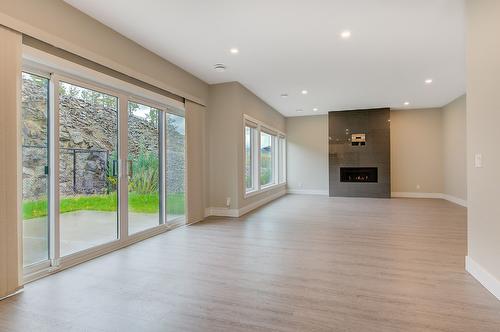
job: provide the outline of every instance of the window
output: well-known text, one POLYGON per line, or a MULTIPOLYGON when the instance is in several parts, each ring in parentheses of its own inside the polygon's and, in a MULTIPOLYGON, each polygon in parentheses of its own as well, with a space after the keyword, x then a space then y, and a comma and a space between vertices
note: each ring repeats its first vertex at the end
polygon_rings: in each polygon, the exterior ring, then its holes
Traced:
POLYGON ((285 156, 286 142, 284 134, 245 115, 244 118, 244 183, 246 196, 254 194, 273 187, 277 185, 286 183, 285 171, 285 156))
POLYGON ((285 183, 286 181, 286 138, 283 136, 279 136, 279 150, 278 154, 279 170, 279 183, 285 183))
POLYGON ((254 165, 255 155, 254 151, 255 149, 255 139, 256 131, 254 127, 249 126, 245 126, 245 184, 246 192, 250 192, 256 190, 255 179, 255 169, 254 165))
POLYGON ((260 186, 266 186, 274 183, 275 174, 274 169, 275 156, 274 149, 274 136, 264 132, 261 132, 260 145, 260 186))

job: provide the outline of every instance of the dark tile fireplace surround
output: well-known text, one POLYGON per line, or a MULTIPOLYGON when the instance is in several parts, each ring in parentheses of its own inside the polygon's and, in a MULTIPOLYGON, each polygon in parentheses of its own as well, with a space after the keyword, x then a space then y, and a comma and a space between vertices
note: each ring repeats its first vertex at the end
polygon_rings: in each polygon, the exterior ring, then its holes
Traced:
POLYGON ((391 196, 390 183, 390 108, 375 109, 329 112, 329 192, 331 197, 378 197, 387 198, 391 196))

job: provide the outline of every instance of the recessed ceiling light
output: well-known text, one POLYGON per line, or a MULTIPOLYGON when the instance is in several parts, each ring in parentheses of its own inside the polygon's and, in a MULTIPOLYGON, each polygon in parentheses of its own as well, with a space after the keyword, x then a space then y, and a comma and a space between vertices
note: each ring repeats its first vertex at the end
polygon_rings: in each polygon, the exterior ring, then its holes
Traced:
POLYGON ((316 112, 318 111, 318 108, 313 108, 313 111, 316 112))
POLYGON ((409 106, 410 104, 411 103, 407 101, 405 102, 404 103, 405 106, 409 106))
POLYGON ((287 98, 288 96, 288 94, 286 93, 282 93, 280 96, 283 98, 287 98))
POLYGON ((340 35, 342 39, 349 39, 351 36, 351 31, 347 30, 345 30, 341 32, 340 35))
POLYGON ((239 49, 235 48, 231 48, 230 51, 230 53, 234 54, 238 54, 239 53, 239 49))
POLYGON ((429 84, 433 83, 433 79, 426 79, 425 82, 425 84, 429 84))
POLYGON ((300 92, 304 95, 307 95, 308 93, 308 91, 307 90, 303 90, 300 92))
POLYGON ((223 64, 222 64, 218 63, 220 64, 215 64, 213 68, 216 72, 223 72, 228 68, 223 64))

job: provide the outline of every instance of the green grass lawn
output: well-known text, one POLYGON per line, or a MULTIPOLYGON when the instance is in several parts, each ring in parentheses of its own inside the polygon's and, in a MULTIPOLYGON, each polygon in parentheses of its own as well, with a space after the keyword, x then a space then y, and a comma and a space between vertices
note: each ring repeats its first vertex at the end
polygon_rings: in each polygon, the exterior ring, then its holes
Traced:
MULTIPOLYGON (((84 196, 61 198, 60 212, 65 213, 82 210, 101 211, 117 211, 117 195, 115 193, 107 195, 100 195, 84 196)), ((129 195, 129 202, 130 212, 147 213, 157 213, 159 210, 159 196, 154 194, 142 195, 131 192, 129 195)), ((48 211, 46 198, 42 200, 23 201, 23 219, 25 220, 42 217, 46 216, 48 211)), ((167 214, 184 214, 184 194, 169 194, 167 197, 167 214)))

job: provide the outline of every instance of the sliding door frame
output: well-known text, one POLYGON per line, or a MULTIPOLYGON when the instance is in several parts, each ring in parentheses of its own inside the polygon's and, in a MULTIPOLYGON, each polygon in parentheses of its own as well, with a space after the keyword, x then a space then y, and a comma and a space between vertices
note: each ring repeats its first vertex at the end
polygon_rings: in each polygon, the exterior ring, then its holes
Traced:
MULTIPOLYGON (((166 121, 169 113, 185 117, 184 111, 172 110, 171 106, 146 98, 138 97, 134 94, 124 91, 56 70, 46 70, 44 65, 39 66, 26 65, 22 67, 23 72, 35 74, 49 79, 48 134, 48 160, 49 170, 48 181, 49 185, 48 206, 49 234, 48 232, 49 250, 48 260, 37 263, 24 267, 24 282, 27 283, 40 278, 132 244, 162 233, 172 228, 167 222, 167 190, 166 186, 167 158, 167 131, 166 121), (61 257, 60 208, 60 187, 59 183, 60 169, 60 146, 59 141, 60 127, 60 111, 59 88, 60 82, 64 82, 112 96, 117 98, 118 106, 117 142, 118 160, 118 177, 117 239, 109 242, 66 255, 61 257), (159 110, 159 148, 160 218, 159 225, 130 235, 128 228, 128 178, 127 174, 128 134, 128 102, 137 102, 155 108, 159 110)), ((185 193, 185 207, 187 204, 187 187, 185 193)), ((184 168, 184 178, 187 178, 186 166, 184 168)), ((184 217, 187 223, 187 212, 184 217)), ((185 155, 184 164, 188 160, 185 155)))
POLYGON ((52 124, 52 112, 51 108, 53 107, 52 93, 53 89, 50 73, 34 67, 27 66, 23 66, 21 71, 20 82, 19 86, 22 87, 22 73, 33 75, 47 79, 48 83, 47 98, 47 143, 47 153, 46 155, 49 172, 46 176, 47 186, 47 198, 48 202, 47 211, 48 212, 47 219, 47 240, 48 246, 47 255, 47 259, 24 266, 22 266, 25 274, 33 273, 40 270, 50 267, 52 254, 51 241, 53 227, 51 224, 50 215, 51 217, 50 205, 53 200, 52 193, 53 193, 52 180, 53 175, 50 173, 52 156, 51 155, 53 152, 51 148, 52 135, 53 131, 52 124))

